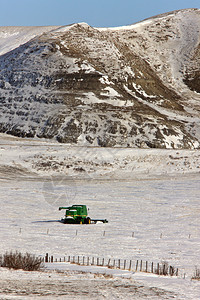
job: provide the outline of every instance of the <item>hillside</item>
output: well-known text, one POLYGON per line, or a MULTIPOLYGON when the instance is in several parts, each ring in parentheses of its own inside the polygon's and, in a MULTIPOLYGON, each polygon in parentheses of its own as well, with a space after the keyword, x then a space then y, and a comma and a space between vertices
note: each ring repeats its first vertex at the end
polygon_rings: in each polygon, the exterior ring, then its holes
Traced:
POLYGON ((161 148, 192 149, 200 147, 200 92, 199 88, 200 56, 200 9, 188 9, 157 16, 133 25, 116 28, 94 28, 84 23, 75 24, 61 27, 14 28, 0 27, 0 92, 1 108, 0 131, 5 133, 23 137, 35 137, 53 139, 59 142, 80 145, 110 147, 161 148))

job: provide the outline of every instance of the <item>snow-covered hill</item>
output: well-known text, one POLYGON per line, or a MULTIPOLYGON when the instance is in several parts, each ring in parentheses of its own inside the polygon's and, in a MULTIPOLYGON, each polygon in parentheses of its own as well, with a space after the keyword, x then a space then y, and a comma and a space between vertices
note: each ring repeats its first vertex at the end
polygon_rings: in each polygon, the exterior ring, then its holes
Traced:
POLYGON ((117 28, 94 28, 84 23, 52 28, 48 27, 26 28, 19 30, 15 28, 0 28, 0 53, 5 53, 0 56, 0 94, 1 108, 0 131, 23 137, 31 137, 52 138, 58 142, 91 146, 113 147, 117 146, 147 148, 198 148, 200 141, 200 110, 199 77, 200 13, 199 9, 188 9, 157 16, 133 25, 117 28), (21 37, 13 40, 16 35, 21 37))

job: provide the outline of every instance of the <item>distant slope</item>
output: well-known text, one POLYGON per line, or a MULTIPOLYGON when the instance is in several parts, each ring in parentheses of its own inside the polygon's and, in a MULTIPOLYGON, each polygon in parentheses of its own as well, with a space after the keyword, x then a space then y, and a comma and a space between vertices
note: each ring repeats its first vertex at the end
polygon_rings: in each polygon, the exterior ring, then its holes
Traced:
POLYGON ((4 54, 14 49, 27 42, 33 38, 39 35, 52 30, 54 30, 59 27, 57 26, 32 26, 28 27, 22 26, 0 26, 0 55, 4 54))
MULTIPOLYGON (((54 138, 60 142, 95 146, 112 147, 116 146, 131 147, 172 148, 198 148, 200 140, 200 107, 199 80, 200 10, 194 9, 188 9, 174 12, 155 17, 133 25, 117 28, 93 28, 85 23, 75 24, 69 26, 57 27, 50 31, 44 28, 45 33, 30 39, 23 30, 28 42, 18 47, 14 46, 12 50, 0 56, 0 92, 1 108, 0 131, 19 136, 28 137, 54 138)), ((8 48, 12 44, 8 38, 8 48)))

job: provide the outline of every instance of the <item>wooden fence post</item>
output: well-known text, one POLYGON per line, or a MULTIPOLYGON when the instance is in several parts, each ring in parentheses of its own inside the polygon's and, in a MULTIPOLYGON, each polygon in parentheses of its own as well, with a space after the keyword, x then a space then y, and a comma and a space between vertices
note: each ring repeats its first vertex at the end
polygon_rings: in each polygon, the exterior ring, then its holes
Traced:
POLYGON ((46 253, 45 257, 45 261, 47 264, 48 260, 48 253, 46 253))
POLYGON ((53 263, 53 256, 51 256, 51 263, 53 263))
POLYGON ((124 260, 124 271, 126 268, 126 260, 124 260))
POLYGON ((104 257, 102 260, 102 266, 104 266, 104 257))
POLYGON ((109 258, 108 262, 107 266, 108 265, 109 268, 110 264, 110 258, 109 258))
POLYGON ((147 274, 148 270, 148 261, 146 261, 146 270, 145 270, 147 274))
POLYGON ((151 273, 155 273, 153 271, 153 263, 152 261, 151 268, 151 273))
POLYGON ((158 262, 157 267, 157 273, 159 276, 160 272, 160 267, 158 262))
POLYGON ((142 261, 141 259, 140 266, 140 273, 142 270, 142 261))
POLYGON ((137 271, 138 267, 138 261, 137 259, 136 266, 135 270, 137 271))
POLYGON ((120 270, 121 263, 119 258, 118 263, 118 267, 120 270))
POLYGON ((166 266, 167 265, 163 264, 163 275, 166 275, 166 266))
POLYGON ((129 270, 130 272, 131 269, 132 261, 130 259, 129 270))

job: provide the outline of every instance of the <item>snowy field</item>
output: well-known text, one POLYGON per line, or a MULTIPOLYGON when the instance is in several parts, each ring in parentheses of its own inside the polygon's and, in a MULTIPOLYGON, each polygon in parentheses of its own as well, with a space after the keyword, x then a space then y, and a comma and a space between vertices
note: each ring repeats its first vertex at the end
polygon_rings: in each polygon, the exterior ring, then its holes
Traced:
MULTIPOLYGON (((173 156, 173 162, 176 162, 175 157, 179 155, 178 163, 171 172, 170 176, 156 166, 157 162, 146 162, 143 154, 151 150, 141 149, 141 157, 142 165, 139 173, 136 169, 135 177, 132 169, 132 177, 123 175, 130 173, 115 168, 112 172, 107 169, 105 178, 95 178, 101 174, 104 166, 109 167, 104 163, 97 168, 99 172, 84 174, 83 178, 74 176, 58 176, 57 170, 48 177, 48 170, 38 171, 32 162, 32 169, 29 164, 41 149, 41 156, 53 154, 59 145, 45 145, 36 141, 37 147, 31 147, 16 139, 1 139, 0 172, 0 197, 1 201, 0 220, 0 254, 12 250, 16 250, 44 256, 47 252, 55 257, 72 256, 90 256, 110 259, 142 260, 157 263, 165 262, 179 269, 179 278, 163 278, 159 276, 125 271, 120 273, 107 273, 107 277, 94 274, 103 272, 93 267, 88 269, 89 273, 83 274, 79 272, 87 272, 87 267, 79 269, 67 263, 48 265, 46 272, 37 272, 29 273, 21 271, 10 271, 0 268, 0 299, 12 299, 12 295, 34 298, 38 285, 38 296, 43 296, 49 298, 54 296, 82 299, 88 298, 101 299, 106 297, 110 299, 130 299, 130 293, 135 291, 134 299, 170 299, 174 297, 178 299, 199 299, 200 293, 200 282, 190 280, 195 270, 195 266, 199 267, 200 246, 199 221, 200 179, 197 162, 199 155, 198 151, 185 151, 183 155, 175 150, 165 151, 159 154, 165 156, 165 164, 173 156), (109 224, 73 225, 64 225, 58 221, 64 216, 64 211, 58 211, 58 207, 73 204, 86 204, 89 208, 89 214, 91 218, 108 218, 109 224), (64 286, 66 290, 67 282, 70 289, 75 289, 75 285, 79 285, 79 292, 75 296, 69 289, 62 296, 60 290, 64 286), (103 293, 95 293, 95 287, 99 288, 103 293), (81 289, 89 291, 83 295, 81 289), (149 174, 149 164, 153 170, 149 174), (60 269, 59 273, 51 269, 60 269), (190 167, 185 163, 186 157, 190 167), (145 176, 141 178, 144 170, 145 176), (49 281, 49 292, 47 287, 49 281)), ((69 149, 61 147, 61 153, 57 150, 54 162, 63 157, 64 149, 69 159, 69 149)), ((122 148, 121 153, 117 152, 119 162, 125 161, 126 154, 122 160, 122 148)), ((110 166, 114 168, 113 160, 109 156, 110 166)), ((79 164, 84 167, 82 160, 79 164)), ((109 272, 104 268, 103 273, 109 272)), ((131 163, 136 165, 136 160, 131 163)))
POLYGON ((43 255, 47 252, 57 256, 80 255, 110 258, 139 259, 158 262, 167 261, 171 264, 178 267, 188 274, 198 265, 198 258, 200 254, 200 243, 198 222, 199 218, 199 203, 200 199, 199 188, 200 181, 195 177, 170 180, 155 180, 130 182, 116 181, 105 182, 91 181, 64 181, 44 182, 40 180, 1 180, 1 204, 2 208, 0 221, 1 231, 1 239, 7 242, 0 245, 1 253, 8 249, 21 250, 43 255), (89 226, 71 225, 64 225, 58 222, 64 215, 64 211, 57 211, 60 205, 70 205, 75 203, 80 204, 85 203, 89 208, 89 213, 92 218, 105 218, 109 219, 109 224, 93 224, 89 226), (48 194, 54 193, 55 202, 48 201, 48 194), (54 184, 54 189, 47 188, 50 183, 54 184))
MULTIPOLYGON (((143 260, 156 263, 165 261, 174 266, 179 268, 179 279, 162 279, 154 275, 144 275, 128 272, 122 274, 131 278, 131 285, 133 280, 150 286, 163 288, 172 292, 179 291, 188 293, 188 299, 199 299, 192 297, 200 292, 200 284, 190 281, 196 266, 199 266, 200 244, 198 221, 199 217, 199 179, 195 176, 171 180, 158 180, 118 181, 103 182, 95 181, 55 181, 51 182, 54 188, 49 191, 47 187, 47 182, 40 180, 7 180, 1 179, 1 216, 0 220, 1 238, 0 252, 3 253, 7 250, 18 250, 44 256, 46 252, 57 257, 78 255, 132 260, 143 260), (90 216, 94 218, 105 218, 109 219, 109 224, 83 225, 65 225, 58 222, 64 213, 58 211, 58 206, 62 203, 68 205, 75 203, 86 203, 90 209, 90 216), (49 201, 46 195, 50 192, 55 194, 55 202, 49 201), (191 289, 185 291, 185 285, 191 289)), ((10 277, 10 272, 1 270, 2 277, 6 276, 10 277)), ((68 264, 63 264, 61 269, 72 270, 68 264)), ((52 275, 60 280, 63 276, 52 275)), ((39 275, 38 281, 46 275, 39 275)), ((69 275, 72 282, 75 275, 69 275)), ((95 269, 87 271, 101 272, 95 269)), ((105 291, 107 285, 104 278, 105 291)), ((127 284, 127 280, 118 279, 121 280, 127 284)), ((54 264, 54 268, 60 268, 54 264)), ((84 275, 82 283, 85 279, 84 275)))

